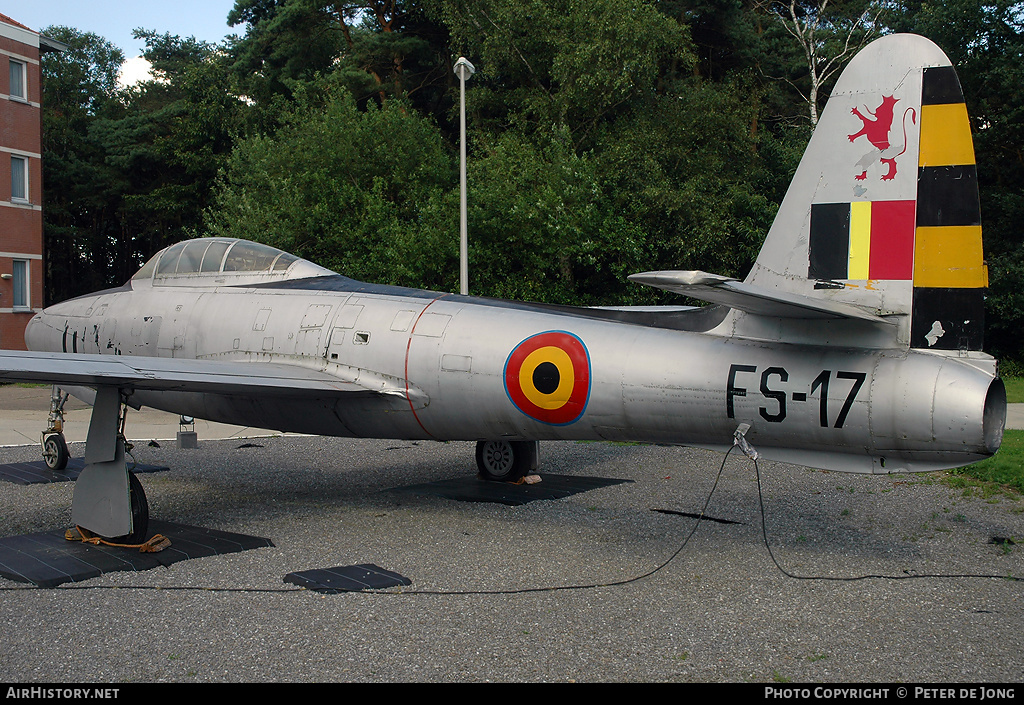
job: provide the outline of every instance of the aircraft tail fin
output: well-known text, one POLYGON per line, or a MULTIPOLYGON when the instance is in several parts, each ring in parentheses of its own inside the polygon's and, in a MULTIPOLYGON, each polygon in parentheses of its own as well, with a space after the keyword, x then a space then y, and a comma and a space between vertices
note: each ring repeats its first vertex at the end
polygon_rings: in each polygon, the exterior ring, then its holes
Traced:
POLYGON ((981 350, 983 326, 983 291, 988 283, 982 248, 980 209, 974 151, 963 94, 955 70, 943 52, 926 38, 905 34, 882 37, 861 51, 848 65, 833 91, 754 266, 742 285, 766 298, 816 300, 824 307, 852 307, 896 324, 896 346, 953 350, 981 350))

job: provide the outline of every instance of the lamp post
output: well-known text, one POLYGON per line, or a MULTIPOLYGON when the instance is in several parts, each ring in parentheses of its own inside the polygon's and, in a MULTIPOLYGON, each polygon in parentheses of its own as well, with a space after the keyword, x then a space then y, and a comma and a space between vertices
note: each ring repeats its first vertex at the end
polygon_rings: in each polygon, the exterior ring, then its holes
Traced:
POLYGON ((475 72, 475 67, 464 57, 460 57, 455 64, 454 71, 460 80, 460 135, 461 139, 460 152, 460 292, 463 296, 468 294, 468 229, 467 206, 466 163, 466 130, 465 107, 465 83, 475 72))

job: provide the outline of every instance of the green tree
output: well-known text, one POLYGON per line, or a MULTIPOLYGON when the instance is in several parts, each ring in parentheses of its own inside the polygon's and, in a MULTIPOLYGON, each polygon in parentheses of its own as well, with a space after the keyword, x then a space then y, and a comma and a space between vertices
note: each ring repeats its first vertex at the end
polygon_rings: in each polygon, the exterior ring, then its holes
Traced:
POLYGON ((240 142, 232 152, 213 205, 206 213, 208 229, 214 234, 256 240, 285 249, 356 278, 379 282, 450 289, 457 280, 457 199, 453 199, 456 178, 451 157, 436 126, 398 100, 360 110, 350 92, 329 77, 296 92, 296 102, 274 135, 257 135, 240 142))
POLYGON ((757 5, 777 26, 782 28, 799 49, 797 62, 791 77, 785 80, 799 93, 812 127, 817 125, 821 100, 827 96, 827 89, 854 55, 869 42, 880 35, 884 29, 885 3, 880 0, 828 0, 763 0, 757 5))
POLYGON ((137 85, 127 92, 124 114, 114 119, 99 119, 92 129, 104 145, 107 165, 118 175, 122 191, 117 213, 125 243, 119 261, 119 278, 127 278, 153 252, 176 241, 195 236, 202 227, 202 211, 208 206, 212 187, 234 144, 234 136, 244 125, 246 104, 232 92, 230 77, 223 55, 212 45, 189 38, 138 30, 135 35, 148 43, 144 56, 153 66, 154 78, 137 85))
POLYGON ((463 46, 480 70, 466 91, 471 117, 470 200, 471 288, 478 293, 572 303, 651 302, 660 294, 627 282, 629 273, 658 268, 695 268, 742 275, 749 266, 776 207, 757 190, 776 191, 759 150, 758 118, 762 110, 761 90, 739 70, 716 84, 701 76, 685 27, 645 2, 537 0, 528 3, 451 1, 444 7, 457 46, 463 46))
POLYGON ((659 11, 688 29, 696 62, 688 67, 694 75, 713 81, 729 80, 735 73, 752 73, 769 57, 763 41, 766 19, 757 0, 658 0, 655 4, 659 11))
POLYGON ((605 198, 608 184, 602 182, 601 163, 593 154, 576 155, 567 139, 537 142, 513 132, 499 136, 482 157, 470 163, 470 292, 522 300, 575 303, 587 300, 596 303, 620 302, 626 275, 633 272, 643 260, 645 235, 614 210, 614 204, 605 198))
POLYGON ((232 146, 234 130, 242 123, 244 103, 230 92, 229 75, 215 46, 189 39, 143 31, 136 34, 147 41, 146 57, 153 65, 156 78, 130 88, 117 87, 117 77, 124 55, 104 39, 69 28, 53 27, 43 32, 69 45, 70 51, 43 55, 44 102, 43 121, 46 192, 44 218, 47 252, 47 302, 52 302, 123 282, 155 251, 171 242, 196 235, 215 178, 232 146))
POLYGON ((470 104, 478 128, 495 132, 511 128, 527 133, 543 132, 564 137, 567 131, 575 149, 588 149, 588 138, 602 122, 613 120, 620 112, 631 112, 657 92, 659 76, 667 66, 692 62, 686 30, 643 1, 624 4, 617 0, 532 0, 523 3, 504 0, 446 0, 442 10, 457 44, 476 63, 480 73, 473 80, 470 104))
POLYGON ((42 113, 43 161, 45 190, 44 229, 47 305, 108 285, 110 256, 118 233, 111 220, 111 196, 115 188, 105 167, 103 146, 89 130, 95 120, 119 116, 123 109, 117 79, 124 57, 120 49, 97 35, 62 26, 51 26, 42 30, 42 34, 68 45, 67 51, 44 54, 41 59, 44 94, 42 113))
MULTIPOLYGON (((450 84, 451 61, 444 27, 431 19, 420 4, 411 0, 368 0, 333 2, 322 0, 238 0, 228 17, 229 25, 246 24, 246 33, 230 47, 234 73, 242 91, 266 111, 278 110, 277 96, 290 97, 297 85, 323 74, 336 74, 360 102, 373 98, 379 103, 393 96, 433 110, 450 84)), ((268 115, 263 117, 263 126, 272 126, 268 115)))

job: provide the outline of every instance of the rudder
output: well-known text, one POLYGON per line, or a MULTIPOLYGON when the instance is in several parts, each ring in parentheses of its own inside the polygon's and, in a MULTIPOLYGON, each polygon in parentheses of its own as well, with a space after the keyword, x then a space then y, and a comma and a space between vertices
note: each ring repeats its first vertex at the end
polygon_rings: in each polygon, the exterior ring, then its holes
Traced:
POLYGON ((923 76, 921 130, 919 162, 911 347, 923 348, 981 350, 983 339, 984 301, 983 291, 988 285, 987 268, 984 261, 976 164, 968 116, 960 83, 952 66, 925 68, 923 76))

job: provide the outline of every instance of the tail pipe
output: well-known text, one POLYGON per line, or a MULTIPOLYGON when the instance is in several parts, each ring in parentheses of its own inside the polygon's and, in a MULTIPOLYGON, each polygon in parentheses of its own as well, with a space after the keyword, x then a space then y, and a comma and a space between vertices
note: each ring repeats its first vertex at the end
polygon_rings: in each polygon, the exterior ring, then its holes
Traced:
POLYGON ((875 453, 892 461, 916 464, 920 470, 957 467, 988 457, 997 452, 1001 444, 1006 416, 1006 393, 1003 381, 991 372, 955 357, 913 353, 901 358, 883 356, 879 361, 872 383, 871 433, 875 453))
POLYGON ((1005 386, 1001 378, 995 377, 989 385, 985 400, 983 414, 983 435, 985 448, 991 454, 995 454, 1001 445, 1006 419, 1006 395, 1005 386))

